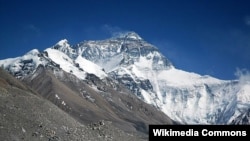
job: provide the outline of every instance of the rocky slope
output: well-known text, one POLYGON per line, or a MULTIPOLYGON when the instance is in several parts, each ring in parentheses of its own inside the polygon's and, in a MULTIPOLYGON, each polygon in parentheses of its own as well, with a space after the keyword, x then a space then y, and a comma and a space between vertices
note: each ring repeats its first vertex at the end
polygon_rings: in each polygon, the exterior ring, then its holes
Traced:
POLYGON ((81 123, 69 114, 64 111, 46 99, 42 97, 27 86, 18 80, 9 75, 8 73, 0 69, 0 107, 1 111, 0 118, 0 137, 2 141, 11 141, 9 140, 17 141, 21 140, 44 141, 64 141, 75 140, 84 141, 88 140, 92 141, 103 140, 109 141, 114 140, 146 140, 146 138, 135 133, 134 134, 126 132, 118 128, 113 125, 112 121, 104 120, 93 122, 86 124, 81 123))
MULTIPOLYGON (((53 86, 51 82, 58 79, 62 84, 67 86, 67 92, 70 93, 76 92, 86 99, 93 101, 98 98, 84 94, 86 90, 75 88, 77 84, 82 85, 92 91, 94 89, 93 93, 99 93, 95 96, 105 95, 104 98, 108 98, 113 97, 112 93, 123 91, 127 94, 132 95, 162 111, 172 119, 183 124, 234 124, 237 118, 237 123, 250 124, 243 121, 242 115, 248 115, 247 112, 250 107, 250 79, 243 83, 239 80, 222 80, 209 76, 204 76, 194 73, 188 72, 175 68, 173 64, 153 45, 147 42, 134 32, 129 32, 109 39, 96 41, 85 41, 75 45, 70 45, 66 39, 60 41, 52 47, 48 48, 41 52, 35 49, 21 57, 0 60, 0 65, 16 77, 24 81, 30 85, 34 84, 36 91, 43 91, 39 86, 47 81, 49 86, 53 86), (37 73, 41 65, 46 69, 51 67, 53 71, 45 79, 37 77, 41 73, 37 73), (112 94, 111 97, 104 93, 112 94), (38 84, 34 83, 44 80, 38 84), (70 75, 64 76, 66 73, 70 75), (53 79, 54 75, 57 79, 53 79)), ((47 91, 42 92, 43 96, 47 97, 52 101, 49 97, 56 97, 57 93, 53 92, 53 88, 48 87, 47 91)), ((123 104, 118 104, 117 110, 123 104)), ((59 88, 64 87, 60 84, 59 88)), ((134 105, 133 109, 138 105, 134 105)))

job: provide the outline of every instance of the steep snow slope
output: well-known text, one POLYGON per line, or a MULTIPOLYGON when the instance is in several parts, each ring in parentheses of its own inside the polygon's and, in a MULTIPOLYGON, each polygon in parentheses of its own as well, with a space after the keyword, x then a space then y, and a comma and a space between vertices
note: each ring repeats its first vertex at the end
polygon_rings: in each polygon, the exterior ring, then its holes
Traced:
POLYGON ((77 45, 78 51, 83 57, 103 67, 110 76, 118 80, 118 81, 126 86, 140 98, 150 104, 154 105, 163 111, 172 118, 183 123, 198 124, 227 124, 240 114, 245 112, 247 108, 242 108, 242 105, 249 108, 249 90, 244 87, 249 87, 249 84, 243 85, 238 82, 238 80, 221 80, 208 76, 202 76, 198 74, 176 69, 169 60, 164 57, 157 49, 157 48, 143 40, 139 35, 134 35, 137 33, 130 33, 107 40, 83 42, 77 45), (133 36, 139 36, 136 38, 133 36))
MULTIPOLYGON (((164 56, 160 53, 156 47, 146 42, 137 34, 133 32, 129 32, 106 40, 94 41, 85 41, 73 46, 69 45, 67 40, 62 40, 50 48, 46 49, 42 55, 30 55, 28 53, 26 58, 33 58, 28 61, 23 61, 25 57, 4 60, 0 61, 0 65, 14 74, 27 74, 32 73, 39 64, 46 64, 53 62, 58 65, 64 70, 73 74, 81 79, 85 79, 86 73, 91 73, 97 76, 101 79, 108 77, 112 77, 132 91, 135 95, 146 102, 155 106, 175 120, 183 123, 192 124, 229 124, 246 112, 250 107, 250 83, 242 83, 238 80, 221 80, 208 76, 202 76, 196 73, 188 72, 175 68, 173 64, 164 56)), ((24 75, 15 75, 21 78, 24 75)), ((35 50, 33 54, 37 54, 35 50)))
POLYGON ((58 50, 49 48, 45 50, 48 54, 48 56, 51 60, 60 65, 61 68, 65 71, 69 73, 72 73, 82 79, 86 78, 85 77, 85 73, 84 71, 80 71, 82 70, 76 65, 74 60, 73 60, 68 56, 62 52, 58 50))
POLYGON ((87 73, 94 74, 100 78, 102 79, 103 78, 107 77, 107 75, 101 67, 88 60, 87 60, 81 56, 78 56, 75 61, 77 63, 78 63, 81 68, 85 68, 84 69, 87 73))

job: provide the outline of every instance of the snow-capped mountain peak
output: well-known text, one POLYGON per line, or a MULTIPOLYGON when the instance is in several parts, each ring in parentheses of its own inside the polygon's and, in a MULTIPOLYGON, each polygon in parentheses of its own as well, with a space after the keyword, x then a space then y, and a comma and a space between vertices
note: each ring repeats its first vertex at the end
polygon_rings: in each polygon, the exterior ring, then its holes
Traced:
POLYGON ((132 31, 129 32, 121 33, 118 35, 118 38, 128 39, 135 40, 143 40, 138 34, 132 31))
POLYGON ((79 63, 78 66, 73 59, 68 56, 68 55, 63 52, 62 51, 51 48, 47 48, 45 51, 47 52, 49 58, 54 62, 59 65, 59 67, 63 69, 65 71, 69 73, 71 73, 75 75, 76 76, 81 79, 85 79, 86 73, 86 72, 79 67, 79 63))
POLYGON ((250 107, 250 83, 240 83, 240 80, 222 80, 206 75, 204 76, 175 68, 173 64, 153 45, 145 41, 136 32, 128 32, 109 39, 96 41, 85 41, 75 45, 71 46, 66 39, 60 41, 52 47, 47 49, 42 54, 37 50, 33 50, 21 57, 3 60, 0 60, 0 65, 4 68, 20 78, 21 76, 32 74, 39 64, 46 66, 51 63, 67 72, 72 74, 81 79, 85 79, 87 73, 94 74, 102 80, 106 77, 110 77, 126 87, 142 100, 155 106, 176 121, 187 124, 222 124, 233 123, 234 119, 240 117, 243 113, 245 116, 250 107))
POLYGON ((61 40, 57 43, 56 44, 55 46, 57 46, 57 45, 61 47, 70 47, 70 46, 67 39, 63 39, 61 40))
POLYGON ((45 65, 48 63, 48 60, 44 59, 42 59, 42 55, 44 55, 37 50, 38 49, 33 49, 24 55, 20 57, 6 59, 4 60, 0 60, 0 64, 2 67, 3 68, 7 70, 13 75, 16 77, 21 79, 30 74, 34 73, 36 69, 40 64, 45 65))
POLYGON ((40 53, 38 49, 33 49, 27 53, 25 54, 28 55, 38 55, 40 53))
POLYGON ((50 48, 56 49, 66 54, 71 58, 73 58, 77 57, 76 50, 72 48, 70 44, 69 44, 67 39, 63 39, 58 42, 53 46, 50 48))

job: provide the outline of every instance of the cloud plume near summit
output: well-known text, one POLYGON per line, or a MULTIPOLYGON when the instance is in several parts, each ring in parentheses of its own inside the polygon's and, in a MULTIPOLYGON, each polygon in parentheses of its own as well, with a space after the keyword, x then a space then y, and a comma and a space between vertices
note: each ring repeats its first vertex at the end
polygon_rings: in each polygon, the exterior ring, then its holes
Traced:
POLYGON ((250 84, 250 71, 246 69, 243 69, 237 68, 235 74, 235 75, 238 79, 241 84, 250 84))

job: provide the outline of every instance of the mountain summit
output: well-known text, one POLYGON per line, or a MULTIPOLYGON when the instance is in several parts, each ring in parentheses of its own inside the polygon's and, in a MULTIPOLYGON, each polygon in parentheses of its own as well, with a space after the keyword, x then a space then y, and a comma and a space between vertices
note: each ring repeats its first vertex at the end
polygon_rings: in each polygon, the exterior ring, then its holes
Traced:
POLYGON ((125 39, 132 40, 143 40, 137 33, 130 31, 132 32, 129 32, 119 33, 118 36, 114 37, 117 38, 125 39))
POLYGON ((51 66, 62 70, 73 75, 81 80, 86 80, 90 78, 89 73, 102 81, 109 79, 115 80, 114 82, 127 88, 130 92, 141 100, 155 107, 163 112, 171 118, 180 123, 187 124, 225 124, 240 123, 249 124, 249 117, 245 116, 250 108, 250 96, 249 94, 250 84, 244 84, 244 86, 237 80, 222 80, 209 76, 203 76, 195 73, 189 72, 175 68, 173 64, 153 45, 145 41, 136 32, 128 32, 106 40, 86 41, 73 45, 69 45, 67 40, 62 40, 53 46, 36 55, 27 54, 22 57, 18 57, 14 59, 1 60, 0 64, 5 69, 18 78, 23 79, 27 76, 34 74, 39 66, 51 66))

